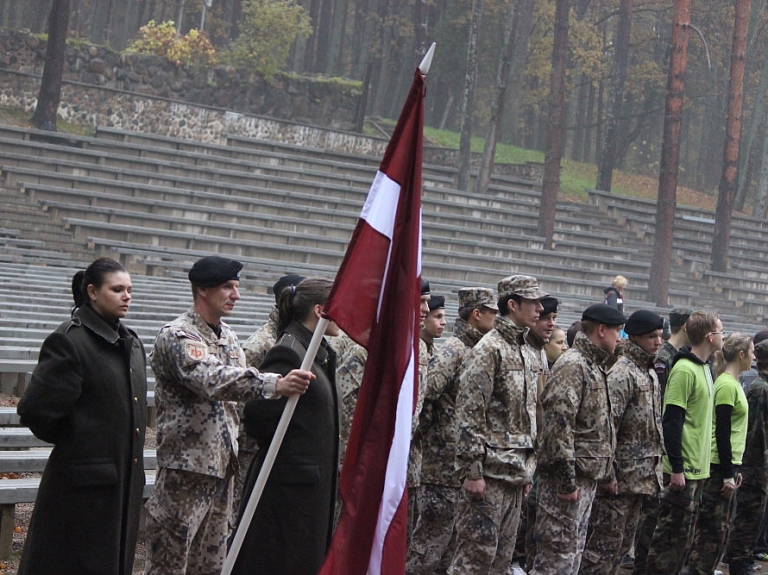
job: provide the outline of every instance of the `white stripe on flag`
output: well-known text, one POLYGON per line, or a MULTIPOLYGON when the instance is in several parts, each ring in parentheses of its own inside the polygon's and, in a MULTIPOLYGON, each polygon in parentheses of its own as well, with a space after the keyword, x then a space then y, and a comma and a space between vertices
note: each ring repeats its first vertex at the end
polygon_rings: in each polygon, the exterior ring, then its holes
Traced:
POLYGON ((361 213, 360 217, 366 221, 371 227, 392 240, 394 225, 401 188, 399 184, 390 179, 382 171, 377 171, 361 213))
MULTIPOLYGON (((396 415, 395 430, 388 458, 384 487, 373 541, 367 574, 372 575, 379 575, 381 570, 382 556, 384 543, 391 523, 404 494, 406 483, 412 421, 414 371, 415 359, 412 352, 410 359, 400 390, 396 415)), ((408 346, 413 350, 413 341, 408 342, 408 346)))

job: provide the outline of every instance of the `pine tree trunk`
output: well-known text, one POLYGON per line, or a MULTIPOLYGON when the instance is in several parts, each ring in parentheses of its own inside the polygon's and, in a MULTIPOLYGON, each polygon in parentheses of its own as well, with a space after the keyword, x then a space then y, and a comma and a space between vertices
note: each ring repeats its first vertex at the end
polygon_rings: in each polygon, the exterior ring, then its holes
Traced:
POLYGON ((677 176, 679 165, 680 146, 685 74, 687 66, 687 51, 690 34, 690 26, 691 0, 675 0, 674 17, 668 77, 660 168, 654 252, 650 273, 649 294, 658 306, 666 306, 668 300, 676 200, 677 176))
POLYGON ((552 249, 555 221, 557 199, 560 183, 560 167, 561 163, 566 81, 565 68, 567 59, 570 0, 556 0, 555 26, 550 83, 549 114, 546 138, 546 149, 538 230, 540 235, 544 237, 544 249, 552 249))
POLYGON ((743 102, 743 93, 748 25, 751 0, 735 0, 735 19, 731 53, 729 87, 729 94, 722 174, 720 184, 712 246, 712 271, 723 272, 727 270, 729 245, 731 232, 731 219, 736 188, 743 102))
POLYGON ((30 121, 33 125, 43 130, 56 131, 57 112, 60 103, 64 65, 66 56, 66 41, 70 8, 70 0, 54 0, 49 16, 48 31, 48 41, 40 91, 38 97, 36 109, 30 121))

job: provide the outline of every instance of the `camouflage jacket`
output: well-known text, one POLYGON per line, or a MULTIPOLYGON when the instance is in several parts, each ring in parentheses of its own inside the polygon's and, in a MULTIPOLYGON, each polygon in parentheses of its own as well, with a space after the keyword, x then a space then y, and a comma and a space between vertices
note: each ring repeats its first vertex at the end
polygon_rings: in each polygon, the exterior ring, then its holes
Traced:
POLYGON ((654 367, 659 381, 662 399, 663 399, 667 381, 672 365, 674 358, 677 353, 677 349, 667 341, 662 346, 657 353, 654 362, 654 367))
POLYGON ((487 334, 468 352, 460 369, 456 411, 457 428, 456 437, 456 467, 461 478, 477 479, 481 477, 495 478, 519 485, 530 483, 536 463, 534 448, 536 437, 536 383, 525 349, 525 329, 518 328, 507 317, 496 317, 494 329, 487 334))
POLYGON ((367 349, 355 343, 353 348, 348 348, 345 352, 346 361, 338 366, 336 379, 341 395, 340 447, 340 460, 342 463, 349 438, 350 428, 356 405, 359 389, 362 382, 367 356, 367 349))
POLYGON ((254 367, 246 368, 244 355, 239 346, 235 332, 225 324, 221 323, 221 337, 217 336, 193 308, 159 330, 149 359, 156 379, 157 434, 157 461, 159 467, 178 469, 223 478, 236 466, 238 421, 237 402, 250 399, 275 397, 276 374, 260 374, 254 367))
MULTIPOLYGON (((550 373, 550 369, 544 349, 546 341, 530 330, 526 334, 526 344, 524 351, 530 358, 531 369, 536 380, 537 386, 537 399, 540 398, 545 386, 550 373)), ((543 421, 543 414, 540 401, 537 401, 537 429, 540 429, 543 421)))
POLYGON ((267 322, 255 331, 246 341, 242 347, 244 352, 247 365, 258 368, 269 350, 274 346, 277 340, 278 324, 278 310, 275 306, 270 313, 267 322))
POLYGON ((429 362, 424 405, 419 423, 422 439, 422 460, 421 483, 455 487, 461 487, 461 481, 454 468, 455 450, 455 405, 458 386, 458 371, 468 351, 482 338, 483 334, 461 318, 457 318, 453 330, 453 335, 441 345, 429 362), (429 412, 429 419, 424 415, 429 412))
POLYGON ((611 477, 611 464, 616 442, 606 378, 606 364, 612 362, 612 356, 597 346, 583 333, 578 333, 573 347, 565 352, 554 365, 541 399, 544 416, 538 452, 540 472, 555 478, 558 493, 572 493, 576 488, 576 476, 603 482, 611 477))
POLYGON ((768 477, 768 375, 760 373, 752 382, 747 393, 747 400, 749 408, 748 425, 745 451, 742 460, 742 473, 744 477, 744 481, 754 485, 762 485, 764 478, 768 477))
POLYGON ((660 388, 654 367, 654 357, 629 340, 624 347, 623 355, 609 372, 607 379, 617 439, 614 466, 619 494, 657 495, 662 485, 662 469, 661 460, 663 447, 662 412, 660 388))
POLYGON ((418 389, 417 398, 412 420, 411 446, 410 447, 408 467, 408 484, 409 488, 417 487, 420 483, 420 479, 422 463, 422 454, 421 445, 422 439, 419 424, 420 417, 424 403, 429 362, 434 353, 434 345, 426 342, 420 338, 419 341, 419 358, 418 389))

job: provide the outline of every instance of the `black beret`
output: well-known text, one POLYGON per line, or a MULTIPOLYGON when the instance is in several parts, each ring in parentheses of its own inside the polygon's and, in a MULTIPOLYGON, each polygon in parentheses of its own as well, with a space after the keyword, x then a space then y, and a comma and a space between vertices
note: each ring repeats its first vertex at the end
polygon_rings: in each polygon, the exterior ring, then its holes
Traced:
POLYGON ((540 299, 539 301, 543 307, 543 309, 540 313, 540 317, 542 317, 553 313, 557 313, 558 307, 559 302, 557 298, 551 296, 547 296, 540 299))
POLYGON ((217 256, 208 256, 197 260, 188 273, 188 278, 192 284, 199 287, 213 287, 224 283, 230 280, 239 280, 243 264, 237 261, 217 256))
POLYGON ((430 299, 428 302, 430 312, 439 309, 445 309, 445 297, 438 295, 431 295, 430 299))
POLYGON ((627 318, 620 312, 614 308, 602 303, 594 304, 585 309, 581 318, 582 320, 591 320, 605 325, 616 326, 626 323, 627 318))
POLYGON ((664 322, 662 317, 652 311, 646 310, 638 310, 631 314, 625 325, 624 330, 628 335, 642 335, 647 334, 656 330, 663 329, 664 322))
POLYGON ((688 319, 694 310, 690 308, 676 308, 671 310, 669 314, 669 321, 670 327, 681 327, 685 325, 688 319))
POLYGON ((430 294, 430 286, 428 281, 423 278, 421 278, 421 296, 430 294))
POLYGON ((274 284, 273 289, 273 293, 275 297, 275 301, 277 301, 284 288, 291 286, 296 286, 305 279, 304 277, 296 274, 290 274, 282 277, 274 284))

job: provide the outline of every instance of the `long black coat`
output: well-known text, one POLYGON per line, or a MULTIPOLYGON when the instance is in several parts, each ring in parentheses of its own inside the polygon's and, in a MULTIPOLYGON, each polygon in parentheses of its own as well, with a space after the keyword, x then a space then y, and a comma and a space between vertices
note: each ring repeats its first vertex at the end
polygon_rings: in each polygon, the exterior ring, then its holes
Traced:
POLYGON ((78 575, 130 575, 133 565, 145 477, 142 458, 146 417, 146 363, 143 345, 134 332, 119 323, 117 331, 86 305, 76 311, 74 317, 46 338, 30 383, 18 406, 22 424, 29 426, 36 436, 55 445, 42 477, 19 568, 19 575, 65 574, 78 575))
MULTIPOLYGON (((339 402, 335 380, 336 364, 334 351, 323 341, 311 370, 317 376, 298 403, 233 570, 234 575, 315 575, 321 566, 331 540, 338 468, 339 402)), ((256 439, 260 448, 253 460, 245 482, 242 504, 244 508, 258 476, 287 399, 271 401, 249 401, 244 408, 244 426, 247 433, 256 439)), ((290 324, 275 346, 269 351, 260 367, 262 371, 286 374, 293 369, 299 368, 312 334, 299 323, 290 324)))

